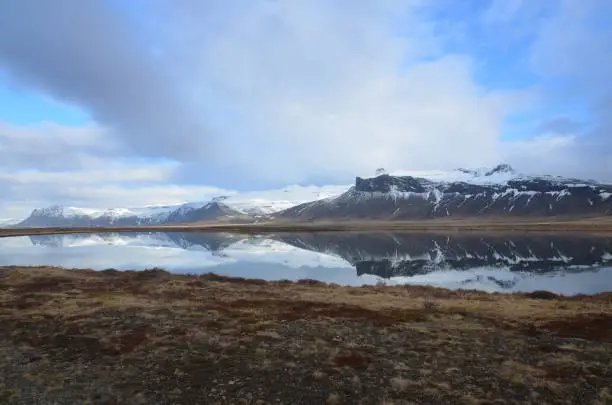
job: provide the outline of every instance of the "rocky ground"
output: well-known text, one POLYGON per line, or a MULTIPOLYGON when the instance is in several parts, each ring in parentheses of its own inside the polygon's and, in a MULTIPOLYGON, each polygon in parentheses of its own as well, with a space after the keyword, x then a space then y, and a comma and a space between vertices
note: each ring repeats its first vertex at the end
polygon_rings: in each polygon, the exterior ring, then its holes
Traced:
POLYGON ((10 404, 457 404, 612 404, 612 294, 566 298, 543 292, 526 295, 491 294, 420 287, 380 286, 346 287, 305 280, 296 283, 228 278, 213 275, 197 276, 172 275, 162 270, 132 272, 0 267, 0 404, 10 404))

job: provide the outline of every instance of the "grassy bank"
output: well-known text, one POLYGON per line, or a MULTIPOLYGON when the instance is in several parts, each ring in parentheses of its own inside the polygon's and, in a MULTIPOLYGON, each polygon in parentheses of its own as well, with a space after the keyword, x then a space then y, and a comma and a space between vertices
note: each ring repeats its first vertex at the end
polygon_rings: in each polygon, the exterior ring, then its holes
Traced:
POLYGON ((0 229, 0 237, 54 234, 87 233, 131 232, 226 232, 249 233, 293 232, 376 231, 455 232, 571 232, 612 234, 612 216, 599 218, 530 218, 520 217, 509 219, 487 218, 461 218, 412 221, 350 220, 331 222, 274 222, 242 224, 214 223, 208 223, 177 225, 118 227, 80 227, 76 228, 62 227, 0 229))
POLYGON ((296 283, 226 278, 214 275, 196 276, 171 275, 161 270, 133 272, 0 267, 0 403, 191 404, 468 404, 612 404, 612 391, 607 387, 612 378, 612 294, 566 298, 547 293, 505 295, 455 291, 425 287, 346 287, 305 280, 296 283))

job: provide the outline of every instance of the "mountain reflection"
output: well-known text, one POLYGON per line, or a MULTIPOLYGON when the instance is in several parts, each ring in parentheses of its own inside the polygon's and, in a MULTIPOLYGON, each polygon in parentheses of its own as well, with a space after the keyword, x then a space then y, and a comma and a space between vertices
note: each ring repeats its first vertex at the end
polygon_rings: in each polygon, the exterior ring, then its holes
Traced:
POLYGON ((612 264, 612 238, 580 235, 543 235, 539 234, 519 235, 489 235, 485 236, 467 233, 449 236, 434 234, 403 234, 379 233, 359 234, 320 233, 316 234, 282 235, 277 238, 287 244, 306 249, 336 255, 344 259, 355 267, 358 275, 371 274, 386 278, 401 276, 411 276, 428 273, 438 270, 467 270, 484 267, 503 267, 515 272, 545 273, 566 269, 575 271, 612 264))
POLYGON ((541 274, 563 270, 577 272, 612 264, 612 238, 583 235, 545 235, 537 234, 515 235, 493 235, 459 234, 451 235, 403 233, 323 233, 275 234, 260 236, 214 233, 172 232, 168 233, 147 233, 48 235, 30 236, 31 244, 52 247, 60 247, 101 244, 141 245, 175 247, 183 249, 203 249, 223 257, 224 251, 240 242, 242 246, 266 250, 265 242, 274 241, 302 249, 341 258, 355 268, 357 275, 369 274, 384 278, 421 275, 441 270, 467 270, 479 268, 503 268, 513 272, 523 272, 541 274))

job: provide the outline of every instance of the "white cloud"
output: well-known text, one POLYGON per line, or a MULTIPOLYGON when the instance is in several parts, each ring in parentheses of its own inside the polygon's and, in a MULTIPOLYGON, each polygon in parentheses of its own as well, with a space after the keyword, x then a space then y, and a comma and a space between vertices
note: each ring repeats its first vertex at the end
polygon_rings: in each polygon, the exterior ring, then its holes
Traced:
MULTIPOLYGON (((487 166, 505 160, 532 171, 590 176, 612 168, 609 151, 610 105, 603 102, 612 95, 610 84, 612 30, 593 23, 608 2, 600 0, 550 2, 547 6, 522 0, 496 1, 470 21, 452 26, 459 36, 470 24, 488 24, 488 30, 518 30, 522 33, 498 38, 535 38, 528 55, 534 72, 541 75, 541 86, 508 91, 479 85, 474 75, 475 56, 446 50, 449 43, 434 15, 426 12, 432 2, 392 0, 251 0, 154 2, 133 25, 121 11, 97 1, 96 12, 65 0, 57 7, 28 8, 13 0, 0 5, 0 16, 22 15, 24 25, 9 17, 5 24, 24 42, 0 41, 0 66, 10 70, 20 83, 64 102, 76 103, 91 113, 96 122, 76 129, 46 123, 22 128, 0 122, 0 183, 11 196, 0 203, 13 213, 19 207, 59 202, 80 202, 98 206, 134 205, 198 198, 226 192, 217 188, 171 185, 178 170, 199 166, 192 179, 219 177, 230 188, 245 188, 260 178, 271 179, 270 183, 309 183, 315 179, 343 183, 358 174, 369 173, 382 166, 390 171, 444 169, 487 166), (512 115, 558 96, 556 81, 569 77, 576 81, 562 96, 574 104, 598 102, 601 109, 591 113, 598 130, 587 136, 579 133, 550 133, 511 142, 500 139, 503 122, 512 115), (73 39, 73 25, 86 27, 73 39), (59 19, 47 18, 55 12, 65 13, 59 19)), ((554 111, 552 117, 568 114, 554 111)))
POLYGON ((215 196, 235 194, 234 191, 214 187, 191 185, 175 185, 166 183, 158 184, 141 184, 133 185, 127 183, 101 181, 97 178, 87 183, 78 181, 74 182, 68 178, 63 180, 53 179, 47 179, 36 184, 23 184, 0 179, 0 185, 4 190, 8 190, 7 197, 0 201, 0 218, 24 218, 34 209, 48 206, 54 204, 62 204, 88 208, 141 207, 148 205, 168 205, 192 201, 208 201, 215 196))
POLYGON ((200 58, 201 76, 225 89, 225 95, 239 111, 243 125, 226 134, 227 156, 246 171, 256 169, 259 175, 301 181, 314 173, 323 172, 338 176, 370 171, 382 165, 392 170, 402 168, 445 168, 496 163, 500 157, 499 141, 500 125, 515 94, 485 90, 475 84, 471 74, 473 61, 465 55, 440 55, 440 45, 429 21, 420 19, 417 7, 405 7, 402 2, 384 3, 403 17, 400 37, 393 12, 376 10, 372 2, 355 2, 349 10, 334 8, 338 3, 319 1, 283 1, 277 2, 257 2, 257 6, 235 9, 213 38, 205 32, 195 37, 201 45, 200 58), (243 147, 235 150, 233 137, 242 139, 243 147), (244 128, 248 128, 248 136, 244 136, 244 128))
MULTIPOLYGON (((65 56, 61 61, 52 53, 40 53, 31 40, 18 49, 11 43, 3 44, 8 67, 19 69, 16 76, 62 98, 82 103, 100 123, 118 131, 134 152, 167 156, 179 160, 206 157, 202 142, 214 149, 217 161, 206 158, 212 171, 228 165, 242 171, 244 177, 274 178, 277 183, 307 181, 311 178, 345 179, 357 172, 369 171, 381 165, 392 168, 443 168, 496 163, 499 157, 499 128, 515 95, 483 89, 474 83, 471 57, 444 52, 435 21, 423 11, 431 5, 424 1, 269 0, 246 1, 235 0, 220 2, 157 2, 169 8, 149 7, 147 18, 163 25, 163 30, 137 32, 144 24, 129 25, 106 7, 98 5, 97 14, 79 7, 57 8, 75 16, 77 25, 91 24, 95 30, 84 30, 79 40, 66 40, 68 19, 62 14, 54 26, 30 24, 41 16, 28 10, 29 24, 9 27, 37 38, 43 33, 46 46, 65 56), (87 69, 75 67, 70 81, 55 67, 81 63, 70 58, 83 53, 85 67, 106 57, 114 67, 94 77, 97 65, 87 69), (30 52, 53 68, 40 69, 24 56, 30 52), (179 94, 184 98, 175 108, 168 103, 179 94), (204 120, 211 131, 198 131, 204 120), (154 64, 148 49, 156 49, 154 64), (197 117, 187 112, 202 111, 197 117)), ((25 13, 15 2, 9 11, 25 13)))
POLYGON ((586 116, 587 125, 581 136, 577 138, 571 152, 566 155, 566 161, 559 166, 566 171, 568 167, 575 168, 575 175, 586 176, 612 182, 612 102, 612 55, 609 51, 612 44, 612 2, 605 0, 591 0, 579 1, 563 0, 551 16, 542 22, 531 49, 530 63, 533 70, 538 74, 543 86, 547 88, 549 100, 566 105, 586 116))
POLYGON ((576 141, 575 135, 565 135, 545 134, 531 138, 523 139, 507 142, 505 144, 505 153, 504 160, 512 163, 519 171, 532 174, 539 174, 570 175, 574 174, 575 167, 569 158, 576 141))
POLYGON ((94 124, 74 127, 58 125, 52 122, 45 122, 22 126, 13 125, 0 121, 0 168, 7 170, 14 168, 21 169, 28 168, 42 170, 61 170, 67 168, 80 168, 87 164, 87 160, 96 156, 101 157, 111 156, 119 152, 120 148, 116 141, 109 137, 104 129, 94 124))
POLYGON ((0 181, 10 181, 24 185, 36 185, 54 183, 59 185, 66 184, 78 185, 81 184, 93 184, 122 182, 150 182, 169 181, 176 164, 129 164, 125 163, 115 164, 114 166, 120 166, 116 168, 104 168, 104 166, 113 166, 114 163, 108 161, 97 167, 87 170, 54 172, 34 170, 22 170, 11 172, 0 173, 0 181))
POLYGON ((165 184, 130 187, 126 185, 101 185, 92 184, 84 187, 69 186, 63 187, 63 193, 67 199, 77 202, 77 206, 96 208, 117 207, 142 207, 146 205, 162 205, 193 201, 208 201, 215 196, 235 194, 234 191, 215 187, 203 186, 165 184))
POLYGON ((65 204, 95 208, 122 207, 129 206, 136 207, 151 204, 171 204, 188 201, 205 201, 215 196, 233 192, 215 187, 191 185, 171 185, 173 174, 181 164, 171 161, 142 161, 122 155, 120 148, 107 138, 105 131, 96 126, 72 127, 48 123, 28 126, 15 126, 0 122, 0 187, 3 191, 3 197, 0 201, 0 218, 24 218, 33 209, 55 204, 65 204))

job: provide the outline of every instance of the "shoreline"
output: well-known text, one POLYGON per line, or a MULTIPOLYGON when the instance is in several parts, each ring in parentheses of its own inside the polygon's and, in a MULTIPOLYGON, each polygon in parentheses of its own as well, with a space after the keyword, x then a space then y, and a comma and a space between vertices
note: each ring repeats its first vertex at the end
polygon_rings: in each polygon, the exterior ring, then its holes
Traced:
POLYGON ((527 220, 523 218, 518 218, 514 221, 471 219, 404 221, 399 222, 391 221, 349 221, 327 222, 275 222, 240 224, 216 223, 177 225, 113 227, 44 227, 22 228, 6 228, 0 229, 0 237, 82 233, 149 232, 216 232, 257 234, 274 233, 309 232, 366 232, 385 231, 408 232, 570 232, 608 234, 612 235, 612 217, 590 219, 549 219, 527 220))
POLYGON ((256 404, 428 404, 452 403, 467 404, 527 403, 574 404, 577 397, 586 403, 604 405, 612 401, 612 392, 607 384, 612 378, 612 293, 563 297, 544 292, 506 294, 444 289, 424 286, 343 286, 310 280, 291 282, 224 277, 212 274, 196 275, 172 274, 160 269, 125 271, 12 266, 0 268, 0 378, 0 402, 8 404, 29 403, 42 400, 59 404, 106 403, 160 404, 165 403, 256 404))

